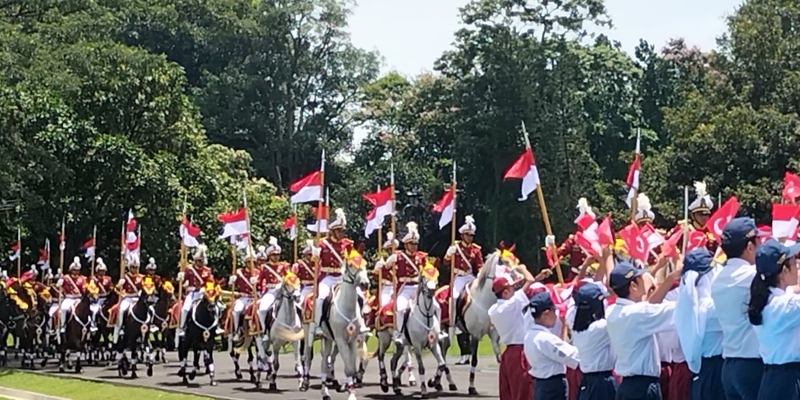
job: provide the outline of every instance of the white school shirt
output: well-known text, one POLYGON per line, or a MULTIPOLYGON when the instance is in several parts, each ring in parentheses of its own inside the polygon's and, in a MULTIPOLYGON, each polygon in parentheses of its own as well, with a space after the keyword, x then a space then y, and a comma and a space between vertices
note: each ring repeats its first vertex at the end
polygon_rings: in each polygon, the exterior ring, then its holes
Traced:
POLYGON ((746 309, 750 299, 749 290, 756 273, 756 267, 739 258, 730 258, 713 281, 711 289, 711 296, 714 303, 717 317, 722 328, 723 336, 722 346, 723 350, 722 354, 724 358, 749 358, 753 359, 760 358, 759 345, 755 332, 746 315, 746 309))
POLYGON ((615 372, 622 377, 641 376, 660 377, 659 351, 655 336, 658 333, 667 331, 674 328, 672 320, 676 304, 669 302, 658 304, 653 304, 646 302, 640 302, 636 303, 627 299, 618 298, 614 304, 608 307, 606 318, 607 322, 607 328, 613 350, 617 356, 615 367, 615 372))
POLYGON ((777 365, 800 362, 800 294, 796 294, 791 291, 787 292, 774 287, 770 288, 771 294, 767 304, 762 313, 762 324, 753 327, 760 346, 760 354, 765 364, 777 365))
POLYGON ((580 368, 583 373, 603 372, 613 370, 616 362, 616 356, 611 347, 611 341, 607 329, 607 322, 604 318, 591 323, 587 329, 581 332, 573 331, 572 342, 577 349, 580 356, 580 368))
MULTIPOLYGON (((675 327, 673 322, 673 327, 667 331, 655 334, 659 350, 660 361, 667 363, 680 363, 686 361, 684 354, 683 354, 676 326, 675 327)), ((677 293, 677 287, 676 289, 670 290, 665 297, 663 303, 671 303, 676 307, 677 293)))
POLYGON ((537 379, 547 379, 560 374, 565 374, 567 367, 574 369, 577 368, 580 362, 577 348, 567 343, 552 333, 546 328, 537 324, 532 324, 525 337, 523 348, 525 356, 530 366, 529 374, 537 379))
POLYGON ((523 322, 531 317, 523 315, 523 308, 527 305, 529 301, 526 294, 521 290, 517 290, 509 300, 500 299, 493 305, 489 308, 488 312, 491 322, 494 326, 500 338, 500 342, 505 345, 522 345, 525 339, 527 324, 523 322))

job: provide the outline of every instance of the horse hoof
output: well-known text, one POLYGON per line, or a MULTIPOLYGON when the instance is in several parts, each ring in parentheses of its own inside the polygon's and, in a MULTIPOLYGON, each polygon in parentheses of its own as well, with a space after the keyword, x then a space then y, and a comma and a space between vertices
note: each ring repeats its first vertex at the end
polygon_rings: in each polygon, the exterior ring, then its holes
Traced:
MULTIPOLYGON (((45 359, 40 362, 40 367, 44 368, 47 364, 47 360, 45 359)), ((5 361, 4 364, 5 366, 5 361)))
POLYGON ((196 378, 197 374, 195 371, 193 371, 188 374, 188 378, 191 382, 192 381, 196 378))
POLYGON ((63 366, 59 366, 59 373, 63 373, 65 372, 65 368, 63 366))
POLYGON ((308 391, 309 387, 309 381, 307 380, 303 380, 300 385, 299 387, 299 391, 304 392, 308 391))
POLYGON ((471 395, 478 395, 478 394, 477 390, 473 387, 470 387, 468 391, 468 394, 471 395))
POLYGON ((440 392, 443 391, 443 386, 441 384, 437 384, 432 386, 434 387, 436 391, 440 392))
POLYGON ((186 374, 185 369, 186 368, 182 367, 178 370, 177 374, 178 376, 184 378, 186 374))
POLYGON ((134 370, 135 371, 131 371, 131 379, 137 379, 138 377, 138 375, 136 371, 134 370))
POLYGON ((185 385, 188 385, 189 383, 188 378, 184 376, 182 379, 182 383, 185 385))
POLYGON ((210 383, 211 386, 214 387, 218 385, 217 381, 213 380, 210 383))
POLYGON ((456 391, 458 390, 456 385, 454 384, 449 384, 449 390, 452 391, 456 391))
POLYGON ((409 379, 409 382, 408 383, 410 387, 415 387, 417 383, 416 380, 413 379, 409 379))
POLYGON ((329 396, 325 395, 327 396, 323 396, 322 400, 332 400, 331 396, 329 396))
POLYGON ((257 382, 254 382, 254 384, 256 388, 257 389, 261 389, 262 385, 263 384, 259 381, 255 381, 257 382))
POLYGON ((242 380, 243 378, 243 374, 239 371, 234 371, 235 376, 236 380, 242 380))
POLYGON ((277 387, 276 383, 270 383, 269 386, 268 390, 273 391, 277 391, 277 387))
POLYGON ((429 398, 427 393, 422 393, 421 395, 420 393, 420 398, 423 399, 427 399, 429 398))
POLYGON ((256 383, 257 381, 257 380, 254 374, 250 374, 250 383, 256 383))
POLYGON ((146 373, 148 377, 152 377, 153 375, 153 367, 152 365, 148 365, 147 368, 146 373))
POLYGON ((396 396, 402 397, 404 396, 402 390, 398 388, 399 389, 395 389, 394 392, 396 396))
POLYGON ((381 391, 384 393, 388 393, 389 389, 388 383, 385 382, 381 382, 380 385, 381 391))

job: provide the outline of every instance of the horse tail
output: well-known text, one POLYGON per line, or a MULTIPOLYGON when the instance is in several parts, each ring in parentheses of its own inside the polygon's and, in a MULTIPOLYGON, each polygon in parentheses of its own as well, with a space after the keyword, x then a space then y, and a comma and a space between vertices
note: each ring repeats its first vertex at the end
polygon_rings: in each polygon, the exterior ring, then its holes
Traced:
MULTIPOLYGON (((252 341, 252 336, 248 335, 245 334, 243 339, 239 342, 240 344, 241 345, 237 346, 234 347, 234 351, 237 355, 246 352, 248 348, 249 348, 252 341)), ((236 344, 235 342, 234 345, 236 344)))
POLYGON ((282 340, 286 342, 294 342, 302 340, 305 338, 305 334, 304 330, 297 331, 281 326, 273 326, 272 331, 273 329, 274 333, 270 332, 270 336, 274 336, 278 339, 282 340))
POLYGON ((358 347, 358 353, 360 358, 362 359, 366 359, 367 360, 375 358, 378 352, 370 353, 367 348, 366 340, 360 340, 360 343, 358 347))

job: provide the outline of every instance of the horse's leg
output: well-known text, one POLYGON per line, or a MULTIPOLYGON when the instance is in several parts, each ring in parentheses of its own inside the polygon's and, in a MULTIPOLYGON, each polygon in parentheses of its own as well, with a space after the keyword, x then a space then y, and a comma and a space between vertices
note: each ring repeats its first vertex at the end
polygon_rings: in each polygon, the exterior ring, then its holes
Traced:
POLYGON ((249 345, 247 347, 248 356, 249 374, 250 375, 249 379, 251 383, 255 383, 256 379, 257 364, 256 351, 255 353, 256 346, 255 341, 251 337, 249 345))
MULTIPOLYGON (((192 381, 196 378, 197 374, 197 370, 199 369, 200 355, 200 350, 195 346, 197 346, 194 342, 191 347, 192 347, 193 357, 193 361, 191 369, 188 375, 188 380, 192 381)), ((184 339, 187 340, 189 339, 184 339)))
POLYGON ((214 345, 213 341, 206 343, 204 362, 207 368, 211 386, 217 386, 217 382, 215 378, 215 368, 213 355, 214 345))
POLYGON ((427 383, 425 379, 426 370, 424 364, 422 360, 422 346, 418 345, 413 346, 414 353, 416 357, 419 369, 421 398, 426 399, 428 398, 427 387, 427 383))
POLYGON ((395 351, 391 359, 390 364, 390 369, 392 373, 392 385, 394 392, 396 396, 403 396, 402 390, 400 386, 400 378, 398 366, 398 363, 405 350, 405 346, 403 344, 399 344, 395 342, 395 351))
POLYGON ((477 395, 478 393, 474 385, 477 364, 478 362, 478 350, 479 342, 481 338, 471 335, 471 341, 470 345, 471 349, 471 354, 469 380, 469 395, 477 395))
MULTIPOLYGON (((320 375, 321 383, 321 394, 323 400, 332 400, 328 390, 328 384, 327 380, 329 371, 331 370, 330 366, 329 357, 333 349, 333 341, 327 338, 323 337, 322 341, 321 362, 321 371, 320 375)), ((313 332, 310 333, 313 335, 313 332)))
POLYGON ((255 377, 255 383, 256 388, 261 388, 262 384, 261 381, 262 373, 269 370, 266 360, 267 356, 265 348, 266 346, 265 341, 267 341, 266 335, 255 335, 256 354, 257 366, 257 371, 255 377))
POLYGON ((313 346, 314 332, 313 332, 310 324, 304 323, 303 328, 305 337, 302 343, 302 347, 303 371, 299 386, 299 390, 303 392, 307 391, 309 387, 310 371, 311 362, 313 358, 313 346))
POLYGON ((356 342, 352 341, 347 342, 343 339, 340 339, 337 345, 340 349, 340 355, 344 366, 345 384, 343 388, 339 391, 346 391, 349 393, 348 400, 356 400, 354 381, 357 371, 357 355, 356 342))
POLYGON ((271 365, 271 369, 269 390, 277 391, 277 383, 276 385, 277 373, 280 367, 279 356, 279 349, 281 349, 285 343, 281 343, 280 339, 277 343, 272 343, 272 351, 268 352, 268 361, 271 365))
POLYGON ((235 350, 233 343, 233 333, 228 335, 229 352, 232 362, 234 366, 234 374, 237 380, 241 380, 243 376, 242 377, 241 369, 239 363, 240 354, 235 350))
POLYGON ((378 357, 380 380, 380 386, 383 393, 388 393, 389 386, 388 383, 388 376, 386 372, 385 359, 386 352, 392 341, 392 339, 388 329, 377 332, 378 342, 377 357, 378 357))
POLYGON ((402 364, 401 368, 406 368, 409 375, 408 380, 408 384, 412 387, 416 386, 417 381, 415 376, 414 369, 413 360, 411 356, 411 350, 407 347, 404 357, 405 362, 402 364))
POLYGON ((501 353, 499 339, 500 341, 499 335, 494 327, 491 327, 488 332, 489 337, 493 352, 496 358, 496 362, 499 364, 501 359, 500 357, 501 353))
POLYGON ((188 377, 186 372, 188 355, 188 349, 185 337, 179 340, 177 349, 180 367, 178 372, 178 376, 182 378, 182 384, 188 384, 188 377))
POLYGON ((300 378, 303 373, 303 369, 301 357, 302 347, 302 341, 296 341, 292 343, 295 366, 296 377, 300 378))
POLYGON ((328 376, 327 380, 329 387, 334 388, 338 391, 341 387, 341 385, 338 381, 335 376, 335 362, 339 353, 339 349, 334 340, 333 343, 333 348, 329 357, 328 370, 328 376))
POLYGON ((131 337, 129 344, 130 357, 129 358, 130 362, 131 378, 133 379, 138 378, 137 369, 137 363, 140 356, 139 345, 134 335, 130 335, 131 337))

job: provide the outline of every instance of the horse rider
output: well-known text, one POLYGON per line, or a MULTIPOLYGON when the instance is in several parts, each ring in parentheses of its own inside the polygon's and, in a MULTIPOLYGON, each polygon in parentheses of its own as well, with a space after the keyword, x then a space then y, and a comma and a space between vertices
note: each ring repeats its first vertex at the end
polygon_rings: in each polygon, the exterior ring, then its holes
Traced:
POLYGON ((268 261, 260 270, 257 287, 261 296, 258 305, 258 314, 262 329, 266 329, 266 318, 268 313, 275 301, 278 287, 282 282, 284 276, 289 268, 289 264, 280 260, 282 250, 278 243, 277 237, 269 237, 269 245, 266 249, 260 248, 260 253, 266 254, 268 261))
MULTIPOLYGON (((706 248, 714 254, 719 246, 716 239, 705 226, 711 214, 714 204, 711 197, 707 192, 705 182, 695 182, 694 187, 695 187, 696 197, 688 206, 689 218, 689 232, 695 231, 699 231, 705 234, 707 239, 706 248)), ((675 234, 680 234, 687 221, 681 221, 669 232, 668 237, 672 237, 675 234)), ((682 244, 682 238, 677 242, 682 244)))
POLYGON ((253 286, 257 283, 258 278, 253 270, 248 263, 255 263, 254 256, 250 247, 248 247, 248 253, 244 259, 244 267, 237 268, 236 272, 229 280, 229 285, 234 293, 235 301, 234 301, 231 313, 233 328, 233 340, 238 341, 240 337, 239 329, 241 325, 242 314, 255 296, 254 290, 253 286))
POLYGON ((72 309, 82 298, 87 280, 81 273, 80 257, 75 257, 68 270, 68 274, 60 278, 56 285, 61 288, 63 296, 59 309, 59 323, 60 327, 59 332, 64 333, 66 325, 65 323, 67 315, 72 309))
POLYGON ((300 278, 301 286, 300 298, 304 300, 309 293, 313 293, 314 282, 316 279, 314 275, 314 263, 312 255, 314 244, 313 240, 310 239, 306 241, 306 246, 302 249, 301 256, 292 266, 291 271, 300 278))
POLYGON ((117 282, 116 287, 121 299, 117 311, 117 320, 115 324, 113 335, 113 343, 116 344, 123 326, 125 315, 138 300, 143 280, 139 270, 140 262, 138 254, 133 254, 129 255, 125 276, 117 282))
MULTIPOLYGON (((473 242, 477 228, 473 216, 465 216, 465 223, 458 229, 462 239, 448 248, 444 259, 451 262, 451 266, 454 270, 454 280, 451 284, 451 301, 456 302, 459 297, 468 285, 476 279, 476 275, 483 265, 483 257, 481 251, 481 247, 473 242)), ((470 345, 470 335, 458 331, 457 339, 461 352, 461 356, 457 364, 466 364, 469 360, 471 346, 470 345)), ((455 312, 456 316, 450 316, 454 331, 456 328, 456 319, 459 312, 455 312)))
MULTIPOLYGON (((394 305, 395 311, 396 321, 402 321, 402 323, 396 324, 396 328, 393 332, 393 340, 398 343, 402 343, 403 338, 402 333, 406 324, 405 311, 411 308, 420 282, 420 272, 427 262, 427 254, 418 250, 420 235, 415 222, 409 222, 407 225, 407 232, 402 241, 404 245, 404 250, 394 252, 387 260, 384 268, 393 269, 399 286, 396 290, 396 300, 394 305)), ((442 333, 440 333, 440 338, 447 337, 442 333)))
MULTIPOLYGON (((652 210, 652 206, 649 197, 643 193, 639 193, 637 196, 637 210, 634 217, 635 224, 640 228, 642 228, 652 223, 655 216, 652 210)), ((648 252, 648 266, 655 265, 658 260, 658 256, 661 246, 657 246, 648 252)), ((664 235, 663 231, 657 233, 664 235)))
MULTIPOLYGON (((568 270, 564 277, 565 282, 570 282, 578 275, 586 258, 586 254, 577 242, 574 234, 570 234, 556 250, 557 255, 559 260, 565 257, 569 257, 568 262, 568 270)), ((580 198, 577 207, 579 214, 576 223, 585 215, 596 218, 596 214, 593 211, 586 198, 580 198)), ((545 244, 545 252, 549 261, 553 258, 552 254, 551 246, 555 244, 555 237, 551 235, 546 237, 545 244)), ((554 266, 559 266, 559 261, 555 260, 554 266)), ((581 231, 580 225, 576 230, 581 231)))
MULTIPOLYGON (((373 272, 376 274, 376 279, 380 279, 381 283, 381 291, 378 295, 380 300, 381 307, 391 302, 394 290, 394 271, 385 267, 386 261, 382 258, 376 262, 373 272)), ((399 248, 399 241, 394 236, 391 231, 387 233, 386 241, 383 245, 383 249, 386 251, 399 248)), ((377 310, 376 314, 381 310, 377 310)))
POLYGON ((162 278, 155 273, 157 266, 153 257, 150 257, 147 264, 145 268, 145 274, 142 279, 143 280, 148 277, 153 281, 155 287, 158 288, 162 285, 162 278))
POLYGON ((96 315, 103 307, 109 295, 113 289, 113 282, 110 276, 107 275, 107 267, 101 257, 95 260, 95 273, 92 279, 98 289, 98 296, 96 302, 90 305, 92 316, 92 324, 91 331, 97 331, 96 320, 96 315))
POLYGON ((183 286, 186 294, 181 311, 177 338, 185 335, 185 326, 188 314, 192 309, 195 302, 201 300, 203 291, 207 284, 217 285, 212 272, 206 265, 207 260, 206 256, 207 246, 200 244, 193 255, 193 265, 186 267, 184 271, 177 273, 177 281, 184 281, 183 286))

